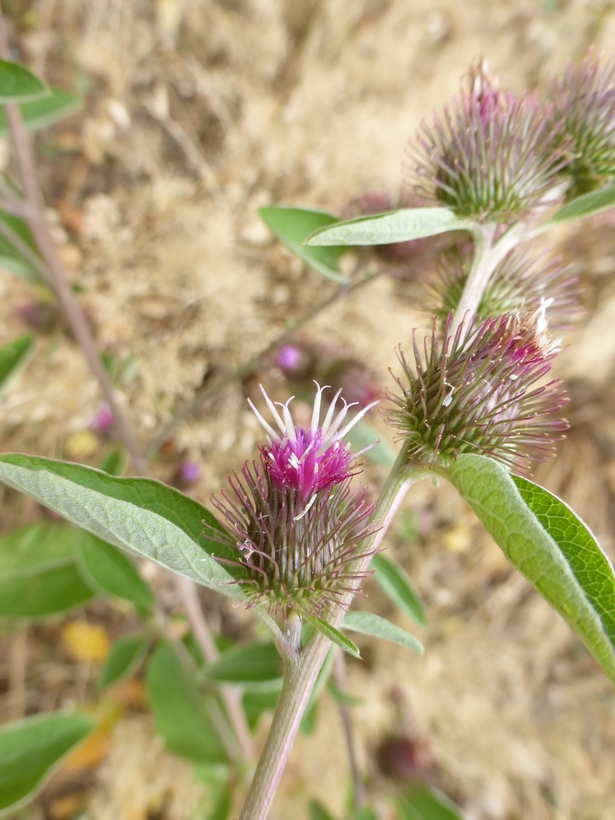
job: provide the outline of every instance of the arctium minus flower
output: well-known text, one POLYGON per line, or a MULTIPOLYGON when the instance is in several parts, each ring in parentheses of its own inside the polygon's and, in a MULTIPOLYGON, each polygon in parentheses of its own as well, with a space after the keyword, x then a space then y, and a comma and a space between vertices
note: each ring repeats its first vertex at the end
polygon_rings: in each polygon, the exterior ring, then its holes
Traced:
POLYGON ((470 70, 468 91, 463 90, 444 111, 443 118, 435 117, 432 129, 423 123, 417 139, 418 146, 410 149, 409 155, 413 164, 408 181, 424 201, 449 207, 459 216, 480 221, 511 222, 526 218, 557 184, 557 173, 566 162, 567 138, 557 139, 560 124, 551 120, 549 107, 545 108, 534 95, 527 94, 518 99, 510 92, 502 92, 497 81, 488 71, 486 63, 481 63, 470 70))
POLYGON ((368 523, 374 506, 367 502, 365 489, 351 489, 352 478, 360 471, 355 456, 342 438, 369 408, 363 410, 344 425, 350 406, 346 404, 335 414, 339 393, 334 396, 321 425, 320 418, 323 388, 318 387, 310 426, 306 429, 295 424, 289 409, 289 401, 277 407, 260 387, 273 418, 274 427, 250 404, 269 437, 269 443, 261 447, 261 463, 245 464, 241 477, 235 474, 229 478, 230 491, 213 500, 223 532, 208 527, 208 535, 226 548, 227 557, 217 559, 237 567, 235 582, 243 586, 249 605, 264 603, 272 615, 291 613, 318 615, 341 604, 345 592, 355 588, 361 578, 353 568, 359 544, 374 531, 368 523))
POLYGON ((529 317, 510 314, 480 322, 476 319, 466 331, 463 323, 454 335, 450 334, 451 314, 443 338, 439 332, 436 318, 430 342, 425 338, 423 357, 414 338, 415 367, 410 366, 400 349, 398 356, 404 371, 404 380, 396 379, 402 393, 388 395, 395 406, 389 422, 399 430, 399 438, 406 442, 410 460, 431 466, 449 461, 464 453, 475 453, 490 456, 517 472, 528 475, 532 461, 547 460, 553 453, 553 443, 567 427, 567 423, 556 416, 566 401, 558 379, 545 382, 558 345, 550 340, 546 328, 546 308, 544 304, 537 313, 529 317))

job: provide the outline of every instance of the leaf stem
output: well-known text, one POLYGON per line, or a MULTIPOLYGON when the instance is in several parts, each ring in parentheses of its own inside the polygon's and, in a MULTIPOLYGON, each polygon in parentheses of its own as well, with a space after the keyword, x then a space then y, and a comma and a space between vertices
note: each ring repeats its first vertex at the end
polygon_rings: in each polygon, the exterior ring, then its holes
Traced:
MULTIPOLYGON (((239 820, 264 820, 282 774, 315 682, 331 645, 330 640, 319 631, 315 630, 305 647, 287 657, 283 685, 271 727, 239 820)), ((374 551, 378 550, 389 526, 410 485, 432 473, 428 468, 409 468, 407 449, 404 445, 401 450, 379 498, 371 520, 380 524, 380 528, 363 542, 352 573, 359 575, 367 570, 374 551)), ((358 579, 351 590, 345 594, 335 615, 329 623, 338 628, 358 588, 358 579)))

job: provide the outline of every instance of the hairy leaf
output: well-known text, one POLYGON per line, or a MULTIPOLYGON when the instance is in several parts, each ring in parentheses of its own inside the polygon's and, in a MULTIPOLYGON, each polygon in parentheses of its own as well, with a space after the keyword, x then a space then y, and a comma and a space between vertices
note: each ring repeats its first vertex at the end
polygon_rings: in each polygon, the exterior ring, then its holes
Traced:
POLYGON ((326 278, 339 282, 347 282, 347 278, 340 272, 339 265, 340 258, 348 249, 344 247, 332 248, 313 248, 302 244, 311 233, 324 226, 329 226, 339 221, 336 217, 323 211, 291 206, 261 207, 258 212, 262 219, 278 239, 290 250, 311 268, 318 272, 326 278))
POLYGON ((393 603, 420 625, 425 626, 427 622, 422 601, 405 570, 390 556, 379 553, 372 558, 371 567, 374 571, 374 579, 393 603))
POLYGON ((323 227, 311 234, 306 241, 307 247, 322 246, 351 246, 380 245, 408 241, 459 230, 469 230, 473 227, 471 223, 460 219, 450 210, 442 207, 428 207, 426 208, 404 209, 376 215, 365 216, 323 227))
POLYGON ((342 622, 341 628, 393 642, 420 653, 424 651, 422 644, 414 636, 382 617, 365 611, 351 611, 346 613, 342 622))
POLYGON ((315 616, 306 616, 306 620, 316 629, 328 638, 334 643, 341 647, 344 651, 356 658, 360 658, 360 652, 357 646, 341 632, 326 621, 315 616))
POLYGON ((546 227, 575 219, 582 218, 595 214, 615 206, 615 185, 611 187, 582 195, 574 199, 561 208, 552 218, 546 227))
POLYGON ((448 469, 448 477, 502 549, 508 559, 540 592, 580 637, 615 685, 615 577, 612 565, 586 526, 560 499, 526 479, 511 476, 502 466, 484 456, 466 454, 459 457, 448 469))
POLYGON ((101 540, 95 536, 84 533, 81 544, 81 558, 87 576, 86 580, 91 580, 91 586, 98 589, 103 593, 122 598, 129 601, 142 610, 150 611, 154 603, 154 596, 132 561, 114 546, 101 540))
POLYGON ((220 654, 216 660, 205 667, 205 674, 208 680, 224 683, 248 685, 273 683, 277 688, 282 677, 282 663, 274 643, 250 642, 235 646, 220 654))
POLYGON ((0 810, 15 809, 29 798, 38 787, 47 779, 63 758, 95 728, 97 722, 82 714, 57 712, 48 714, 42 714, 0 727, 0 810))

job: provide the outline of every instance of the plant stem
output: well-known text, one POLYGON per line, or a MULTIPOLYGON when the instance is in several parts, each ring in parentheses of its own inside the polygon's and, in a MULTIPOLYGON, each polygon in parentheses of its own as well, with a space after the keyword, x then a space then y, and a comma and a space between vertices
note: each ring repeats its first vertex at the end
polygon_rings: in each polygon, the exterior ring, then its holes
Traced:
POLYGON ((300 330, 326 310, 350 294, 374 279, 377 274, 372 274, 364 276, 351 284, 341 285, 332 295, 309 311, 258 353, 253 356, 244 364, 218 378, 208 381, 198 388, 193 398, 175 414, 173 418, 155 434, 146 449, 146 454, 150 459, 174 432, 178 426, 196 412, 205 401, 215 395, 227 385, 235 381, 240 380, 256 372, 270 354, 293 337, 300 330))
MULTIPOLYGON (((271 727, 239 820, 264 820, 280 779, 314 685, 331 644, 329 639, 316 630, 302 651, 293 653, 287 658, 283 686, 271 727)), ((380 524, 380 529, 364 541, 352 573, 359 575, 367 570, 374 551, 378 550, 386 532, 406 492, 413 483, 431 473, 427 468, 411 468, 407 466, 407 447, 403 447, 381 493, 371 520, 380 524)), ((359 579, 352 590, 345 594, 335 615, 330 621, 334 627, 338 627, 358 588, 359 579)))

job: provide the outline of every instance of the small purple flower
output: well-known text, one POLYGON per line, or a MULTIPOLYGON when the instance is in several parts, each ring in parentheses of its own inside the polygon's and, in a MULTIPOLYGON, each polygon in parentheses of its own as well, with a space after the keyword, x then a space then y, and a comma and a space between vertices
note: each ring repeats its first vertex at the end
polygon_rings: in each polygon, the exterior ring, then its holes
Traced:
POLYGON ((297 369, 302 362, 304 357, 302 352, 296 345, 288 344, 281 347, 277 352, 275 358, 276 364, 284 371, 293 371, 297 369))
POLYGON ((98 432, 107 432, 114 424, 114 417, 112 411, 106 406, 99 410, 91 425, 91 429, 98 432))
POLYGON ((449 333, 451 313, 443 339, 438 332, 436 318, 430 344, 425 340, 423 357, 414 340, 415 369, 411 367, 400 350, 399 355, 406 381, 397 380, 402 395, 388 395, 396 407, 388 422, 399 429, 399 438, 405 440, 410 460, 429 465, 439 462, 444 463, 462 453, 477 453, 489 456, 526 475, 533 460, 545 460, 554 454, 553 442, 568 426, 565 421, 552 417, 565 405, 566 399, 558 379, 544 383, 559 343, 551 341, 547 333, 546 310, 546 301, 534 316, 523 318, 513 313, 481 322, 474 320, 466 333, 463 323, 453 337, 449 333))
POLYGON ((250 400, 249 404, 269 437, 269 444, 260 448, 273 482, 280 489, 296 489, 304 501, 313 495, 347 479, 357 466, 349 445, 343 443, 343 437, 378 401, 372 402, 342 427, 350 408, 358 403, 348 404, 342 399, 343 407, 334 418, 336 405, 342 390, 335 394, 321 427, 320 420, 322 392, 329 386, 322 387, 318 385, 310 427, 306 430, 295 425, 288 407, 292 398, 284 404, 277 403, 282 410, 282 417, 261 386, 261 390, 278 430, 269 425, 250 400))

